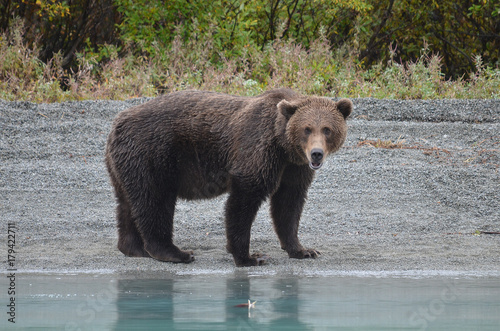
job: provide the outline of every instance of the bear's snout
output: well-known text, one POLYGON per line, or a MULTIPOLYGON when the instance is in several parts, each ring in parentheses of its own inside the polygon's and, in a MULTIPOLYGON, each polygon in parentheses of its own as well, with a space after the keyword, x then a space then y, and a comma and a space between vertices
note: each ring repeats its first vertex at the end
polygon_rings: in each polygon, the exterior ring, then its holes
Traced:
POLYGON ((322 161, 324 154, 323 150, 318 148, 316 148, 311 151, 311 158, 313 162, 315 162, 319 163, 322 161))
POLYGON ((311 160, 309 166, 310 164, 311 169, 316 170, 320 168, 321 168, 323 159, 324 157, 324 152, 322 149, 318 148, 315 148, 311 150, 310 159, 311 160))

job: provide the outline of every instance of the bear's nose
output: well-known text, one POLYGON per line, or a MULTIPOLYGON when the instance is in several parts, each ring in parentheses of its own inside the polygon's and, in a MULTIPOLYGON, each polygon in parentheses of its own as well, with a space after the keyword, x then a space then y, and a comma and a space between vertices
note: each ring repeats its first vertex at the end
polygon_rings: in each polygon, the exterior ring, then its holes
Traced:
POLYGON ((323 159, 324 153, 322 149, 316 148, 311 150, 311 158, 314 163, 321 163, 322 159, 323 159))

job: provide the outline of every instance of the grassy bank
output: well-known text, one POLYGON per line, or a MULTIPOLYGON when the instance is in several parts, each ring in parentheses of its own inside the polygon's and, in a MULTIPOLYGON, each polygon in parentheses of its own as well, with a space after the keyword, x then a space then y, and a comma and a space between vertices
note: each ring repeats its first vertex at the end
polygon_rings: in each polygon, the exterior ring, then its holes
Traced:
POLYGON ((333 49, 325 38, 316 39, 307 50, 292 40, 276 40, 262 49, 249 47, 236 58, 228 58, 216 51, 215 40, 195 36, 184 43, 179 36, 174 39, 169 49, 158 49, 154 56, 135 55, 125 47, 119 51, 115 46, 103 45, 99 53, 87 52, 78 54, 78 66, 71 69, 63 69, 61 54, 55 54, 46 64, 39 60, 39 48, 25 44, 22 37, 23 25, 17 25, 0 37, 0 99, 39 102, 57 102, 90 99, 114 99, 121 100, 136 97, 157 95, 183 89, 202 89, 241 95, 256 95, 266 90, 277 87, 291 87, 304 93, 335 97, 366 97, 400 99, 473 98, 481 99, 500 98, 500 69, 484 66, 479 55, 475 57, 475 71, 466 79, 446 80, 441 70, 442 58, 423 48, 420 58, 413 62, 400 63, 394 57, 387 63, 381 63, 365 68, 358 60, 356 49, 347 48, 333 49))

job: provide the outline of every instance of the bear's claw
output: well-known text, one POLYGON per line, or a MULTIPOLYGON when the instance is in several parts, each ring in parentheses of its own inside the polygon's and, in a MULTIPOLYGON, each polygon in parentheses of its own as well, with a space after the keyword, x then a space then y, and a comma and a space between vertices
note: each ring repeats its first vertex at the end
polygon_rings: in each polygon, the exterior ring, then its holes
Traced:
POLYGON ((165 262, 182 263, 190 263, 195 260, 193 251, 183 251, 175 246, 168 247, 164 247, 163 249, 158 249, 154 251, 146 248, 146 250, 152 258, 161 261, 165 262))
POLYGON ((292 258, 300 259, 309 258, 313 258, 313 259, 317 258, 322 254, 318 251, 314 249, 305 249, 295 252, 289 253, 289 257, 292 258))
POLYGON ((268 259, 269 259, 269 256, 266 255, 261 253, 255 253, 251 255, 252 258, 256 260, 258 264, 256 265, 261 265, 266 264, 268 259))
POLYGON ((255 253, 246 259, 241 260, 237 261, 235 259, 236 266, 241 267, 258 266, 266 264, 269 258, 270 257, 266 255, 261 253, 255 253))

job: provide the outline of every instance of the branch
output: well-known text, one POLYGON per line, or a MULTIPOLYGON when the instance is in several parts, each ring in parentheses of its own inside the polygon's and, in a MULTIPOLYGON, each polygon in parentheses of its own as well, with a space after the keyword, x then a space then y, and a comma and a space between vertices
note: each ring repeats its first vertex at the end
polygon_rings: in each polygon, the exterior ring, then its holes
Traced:
POLYGON ((284 30, 280 39, 284 38, 289 29, 292 17, 296 10, 299 0, 296 0, 295 3, 294 7, 291 13, 290 12, 290 6, 287 6, 288 20, 287 18, 286 26, 284 30))
POLYGON ((369 41, 365 50, 361 52, 359 58, 360 60, 367 56, 370 51, 373 47, 373 42, 374 44, 375 40, 379 35, 381 31, 384 27, 385 26, 387 21, 391 15, 392 10, 394 2, 394 0, 391 0, 388 7, 385 12, 382 18, 382 20, 376 31, 372 36, 369 41))
POLYGON ((446 32, 451 33, 457 35, 457 34, 464 35, 472 37, 481 38, 487 38, 500 39, 500 35, 493 33, 478 34, 468 33, 463 31, 449 30, 445 30, 446 32))
POLYGON ((443 37, 439 35, 436 31, 433 31, 433 34, 439 39, 444 42, 457 51, 463 55, 469 62, 472 66, 474 65, 474 61, 465 53, 457 47, 443 37))

